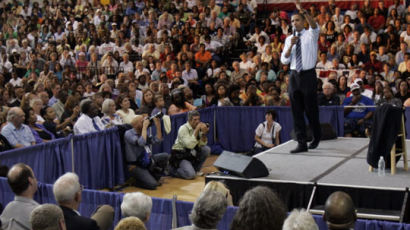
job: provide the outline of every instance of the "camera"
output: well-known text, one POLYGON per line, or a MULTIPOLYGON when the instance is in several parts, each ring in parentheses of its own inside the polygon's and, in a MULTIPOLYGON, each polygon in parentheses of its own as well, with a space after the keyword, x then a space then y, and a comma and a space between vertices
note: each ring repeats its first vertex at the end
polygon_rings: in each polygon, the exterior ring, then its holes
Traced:
POLYGON ((152 124, 152 122, 154 118, 158 118, 161 119, 162 118, 164 114, 160 111, 160 112, 157 113, 149 117, 148 119, 152 124))
POLYGON ((210 123, 206 122, 203 123, 209 128, 210 127, 210 123))

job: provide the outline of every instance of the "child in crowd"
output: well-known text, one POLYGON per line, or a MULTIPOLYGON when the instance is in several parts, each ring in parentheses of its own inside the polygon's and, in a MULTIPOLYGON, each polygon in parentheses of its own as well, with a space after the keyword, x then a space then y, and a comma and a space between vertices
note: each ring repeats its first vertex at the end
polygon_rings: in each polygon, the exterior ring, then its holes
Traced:
POLYGON ((154 97, 154 101, 155 107, 152 112, 151 115, 154 115, 158 113, 158 112, 162 112, 165 116, 167 113, 167 109, 165 108, 165 104, 164 100, 163 95, 157 94, 154 97))

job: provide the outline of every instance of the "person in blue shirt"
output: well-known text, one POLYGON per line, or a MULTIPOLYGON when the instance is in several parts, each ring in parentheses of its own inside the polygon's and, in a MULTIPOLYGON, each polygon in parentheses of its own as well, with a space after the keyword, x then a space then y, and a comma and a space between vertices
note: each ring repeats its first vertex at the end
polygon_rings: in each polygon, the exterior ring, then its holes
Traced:
POLYGON ((153 118, 153 122, 156 128, 156 136, 149 136, 148 132, 151 121, 144 116, 138 114, 131 122, 132 128, 124 133, 127 168, 131 175, 136 181, 136 186, 148 189, 156 189, 156 187, 160 185, 159 180, 168 164, 169 155, 166 153, 158 153, 154 155, 152 153, 151 145, 160 143, 162 140, 162 135, 161 126, 159 118, 153 118))
POLYGON ((345 118, 344 125, 344 137, 350 137, 354 136, 359 137, 365 137, 365 130, 371 127, 371 119, 373 114, 374 108, 368 107, 357 107, 355 108, 350 106, 374 106, 374 102, 369 98, 365 96, 361 95, 360 84, 354 83, 350 86, 352 94, 352 97, 345 98, 342 105, 345 106, 349 106, 344 108, 344 114, 345 118))
POLYGON ((27 147, 36 144, 35 139, 29 126, 23 124, 25 120, 25 114, 23 110, 19 107, 12 107, 8 112, 7 117, 7 121, 8 121, 7 125, 2 128, 1 133, 8 141, 11 145, 15 148, 27 147))

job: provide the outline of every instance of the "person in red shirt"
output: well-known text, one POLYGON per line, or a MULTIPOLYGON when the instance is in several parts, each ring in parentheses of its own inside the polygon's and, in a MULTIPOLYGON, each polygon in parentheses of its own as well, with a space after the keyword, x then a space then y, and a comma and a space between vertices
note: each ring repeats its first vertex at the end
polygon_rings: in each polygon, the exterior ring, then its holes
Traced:
POLYGON ((372 51, 370 54, 370 59, 369 61, 365 63, 364 70, 369 71, 371 69, 375 70, 373 71, 375 72, 379 72, 379 74, 382 70, 382 62, 381 62, 376 59, 377 55, 375 51, 372 51))
POLYGON ((379 8, 375 8, 373 12, 374 12, 372 16, 369 17, 368 21, 369 25, 373 28, 376 33, 380 30, 384 28, 383 27, 385 24, 385 17, 379 13, 379 8))

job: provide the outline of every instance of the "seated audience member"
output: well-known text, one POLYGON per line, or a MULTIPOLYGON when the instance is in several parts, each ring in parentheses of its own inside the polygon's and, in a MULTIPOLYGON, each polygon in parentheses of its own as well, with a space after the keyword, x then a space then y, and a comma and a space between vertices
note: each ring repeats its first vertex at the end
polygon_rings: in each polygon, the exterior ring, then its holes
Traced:
POLYGON ((166 153, 158 153, 154 155, 153 154, 150 146, 162 142, 162 134, 160 120, 156 116, 151 122, 146 116, 138 115, 130 122, 133 128, 126 131, 124 135, 127 166, 130 173, 136 181, 136 186, 148 189, 155 189, 160 184, 159 181, 164 170, 167 167, 169 155, 166 153), (148 137, 149 128, 152 121, 156 128, 156 136, 148 137))
POLYGON ((344 108, 344 114, 345 118, 344 127, 344 132, 346 137, 359 136, 365 136, 365 130, 371 126, 371 118, 373 114, 374 108, 370 108, 360 107, 361 106, 372 106, 374 105, 373 101, 369 98, 360 94, 360 86, 356 83, 354 83, 350 86, 352 94, 352 97, 348 97, 344 99, 343 106, 360 106, 356 108, 350 107, 344 108))
POLYGON ((115 230, 146 230, 144 223, 138 218, 136 217, 128 217, 120 220, 114 229, 115 230))
POLYGON ((163 95, 159 94, 156 94, 154 97, 153 101, 155 105, 155 108, 152 110, 151 115, 151 116, 156 114, 160 112, 164 115, 168 114, 167 113, 167 110, 165 106, 165 103, 163 95))
POLYGON ((206 193, 211 191, 215 191, 220 193, 226 197, 227 199, 227 205, 229 206, 233 206, 233 203, 231 194, 229 190, 222 182, 216 181, 209 181, 205 186, 203 190, 203 193, 206 193))
POLYGON ((168 111, 168 115, 171 115, 178 114, 194 110, 197 108, 185 100, 184 92, 180 89, 179 88, 177 89, 172 90, 171 95, 171 99, 172 103, 169 108, 168 111))
POLYGON ((188 122, 181 126, 178 131, 177 137, 173 146, 172 147, 171 156, 170 160, 171 172, 174 176, 179 177, 185 179, 194 179, 197 172, 199 172, 202 166, 206 159, 209 155, 211 151, 210 147, 207 144, 207 135, 209 131, 208 125, 200 121, 200 115, 198 111, 190 111, 188 114, 188 122))
POLYGON ((35 138, 37 144, 50 141, 50 140, 55 139, 55 135, 45 128, 42 124, 36 123, 37 121, 37 117, 32 108, 29 108, 25 110, 25 124, 29 126, 35 138))
POLYGON ((13 148, 5 137, 1 134, 0 135, 0 152, 6 151, 11 149, 13 148))
MULTIPOLYGON (((393 96, 393 92, 390 86, 386 85, 383 89, 383 98, 382 98, 377 102, 377 106, 380 106, 384 104, 390 104, 397 107, 402 107, 402 103, 400 99, 393 96)), ((405 106, 406 106, 406 102, 408 101, 407 99, 404 105, 405 106)), ((410 107, 410 104, 409 105, 410 107)))
POLYGON ((353 229, 357 218, 356 213, 353 202, 350 196, 344 192, 338 191, 331 194, 327 199, 325 206, 325 211, 323 217, 324 221, 326 221, 327 226, 329 230, 348 230, 353 229))
POLYGON ((130 107, 130 102, 129 98, 125 95, 121 95, 116 99, 117 103, 117 107, 119 107, 119 108, 116 113, 117 114, 119 115, 124 122, 125 123, 129 125, 135 116, 135 112, 130 107))
POLYGON ((138 218, 145 223, 149 220, 151 214, 152 206, 152 201, 151 197, 148 196, 141 192, 134 192, 130 193, 126 193, 123 198, 123 200, 121 204, 121 214, 123 218, 130 217, 136 217, 138 218))
POLYGON ((80 104, 82 115, 79 117, 74 126, 74 134, 77 135, 104 130, 104 126, 100 118, 96 115, 98 115, 99 110, 96 104, 92 101, 88 99, 84 99, 80 104))
POLYGON ((76 118, 78 114, 77 113, 73 113, 70 117, 66 118, 63 122, 59 122, 56 115, 55 111, 53 107, 46 107, 46 108, 42 110, 42 116, 44 117, 45 121, 43 124, 44 127, 54 135, 54 136, 59 137, 65 136, 65 132, 69 132, 70 130, 69 125, 76 118))
POLYGON ((324 92, 319 93, 318 96, 318 105, 321 106, 336 106, 340 105, 340 100, 338 96, 337 94, 336 96, 336 91, 334 85, 328 82, 326 83, 324 83, 322 87, 323 91, 324 92))
POLYGON ((115 113, 116 111, 116 105, 114 101, 114 100, 108 98, 106 99, 105 99, 102 105, 102 113, 105 115, 101 118, 101 122, 104 124, 105 128, 109 128, 116 125, 121 125, 123 124, 123 120, 122 119, 119 115, 115 113))
POLYGON ((55 182, 53 186, 53 193, 56 201, 62 210, 64 214, 65 223, 66 223, 67 230, 90 229, 90 230, 95 229, 107 230, 111 228, 114 216, 114 211, 112 207, 107 205, 103 205, 99 207, 91 218, 84 217, 79 214, 78 209, 80 204, 82 200, 82 191, 83 189, 79 182, 78 176, 74 173, 68 172, 58 178, 55 182))
POLYGON ((29 166, 22 163, 20 163, 13 166, 9 171, 7 175, 8 182, 11 189, 15 195, 14 201, 7 204, 0 217, 0 220, 2 224, 0 229, 7 230, 24 230, 31 229, 30 218, 31 213, 39 204, 33 200, 34 195, 37 190, 37 180, 32 170, 29 166))
POLYGON ((44 205, 40 205, 34 209, 31 213, 30 217, 30 221, 32 228, 32 230, 66 230, 66 227, 63 213, 61 209, 61 208, 54 204, 42 204, 44 205))
POLYGON ((222 193, 215 191, 211 191, 207 192, 203 192, 198 198, 195 202, 193 208, 189 217, 193 225, 179 228, 175 230, 195 230, 199 229, 204 230, 210 229, 208 230, 216 229, 219 222, 222 218, 227 208, 227 202, 226 198, 222 193))
POLYGON ((230 230, 281 230, 283 224, 286 217, 286 207, 277 195, 268 188, 261 186, 256 187, 247 191, 242 198, 239 204, 238 209, 233 219, 230 230))
POLYGON ((311 214, 307 211, 303 209, 301 210, 294 209, 288 216, 284 222, 282 230, 319 230, 319 228, 311 214))
POLYGON ((274 147, 280 144, 280 140, 279 135, 282 128, 280 124, 275 121, 276 117, 277 119, 277 113, 273 110, 268 110, 265 114, 265 121, 259 124, 255 132, 255 135, 254 140, 255 138, 254 154, 261 152, 274 147))
POLYGON ((398 91, 395 96, 395 97, 400 99, 404 105, 405 100, 406 101, 410 96, 410 92, 409 94, 408 89, 409 89, 407 81, 403 80, 401 80, 398 85, 398 91))
POLYGON ((8 141, 13 148, 18 148, 30 146, 36 144, 35 139, 28 125, 23 124, 25 119, 25 114, 21 108, 17 107, 13 107, 8 111, 7 118, 7 124, 2 128, 1 133, 8 141))

